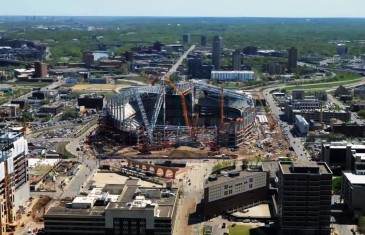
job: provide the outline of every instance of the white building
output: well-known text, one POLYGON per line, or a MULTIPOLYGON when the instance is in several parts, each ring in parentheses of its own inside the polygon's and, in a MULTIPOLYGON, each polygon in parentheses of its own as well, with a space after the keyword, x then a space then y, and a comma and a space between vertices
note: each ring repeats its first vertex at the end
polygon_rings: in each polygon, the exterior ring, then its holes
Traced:
POLYGON ((344 200, 344 202, 348 208, 354 212, 355 216, 356 217, 361 216, 365 211, 364 196, 365 198, 365 175, 360 175, 349 172, 345 172, 347 173, 343 173, 341 191, 341 195, 344 200))
POLYGON ((211 77, 212 79, 216 79, 220 81, 242 81, 253 80, 255 79, 254 72, 252 71, 212 71, 211 73, 211 77))
POLYGON ((309 125, 307 121, 300 115, 295 115, 295 125, 297 129, 301 135, 306 135, 308 133, 309 129, 309 125))
POLYGON ((226 175, 216 176, 214 175, 209 177, 204 184, 203 213, 206 218, 211 218, 222 213, 222 212, 245 205, 248 205, 265 199, 267 195, 269 175, 269 172, 263 171, 229 171, 226 175))

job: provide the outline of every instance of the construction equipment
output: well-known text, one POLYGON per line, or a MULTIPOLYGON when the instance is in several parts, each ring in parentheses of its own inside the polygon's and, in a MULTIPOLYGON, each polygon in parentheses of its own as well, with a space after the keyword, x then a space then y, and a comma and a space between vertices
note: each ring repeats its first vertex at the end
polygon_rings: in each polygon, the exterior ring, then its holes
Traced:
POLYGON ((190 127, 190 123, 188 115, 187 107, 184 93, 179 90, 174 83, 170 78, 166 76, 164 80, 168 82, 172 88, 176 91, 179 96, 180 96, 182 105, 183 113, 185 124, 186 126, 190 127))
POLYGON ((222 86, 221 88, 221 95, 220 110, 221 115, 220 120, 220 125, 223 126, 224 124, 224 91, 222 86))

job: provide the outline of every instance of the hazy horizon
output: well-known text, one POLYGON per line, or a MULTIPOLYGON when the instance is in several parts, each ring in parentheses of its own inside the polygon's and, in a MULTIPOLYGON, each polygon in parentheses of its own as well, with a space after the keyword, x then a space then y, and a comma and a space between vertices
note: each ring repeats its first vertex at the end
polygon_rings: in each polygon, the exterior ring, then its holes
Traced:
POLYGON ((275 1, 263 0, 249 1, 251 0, 227 0, 223 1, 213 0, 158 0, 154 1, 146 0, 136 0, 128 2, 124 2, 119 0, 104 0, 101 5, 99 0, 64 0, 57 2, 42 0, 32 1, 14 0, 3 3, 0 12, 0 16, 73 16, 138 17, 246 17, 250 18, 254 17, 259 18, 365 18, 365 1, 359 0, 308 0, 304 1, 292 0, 279 0, 275 1))

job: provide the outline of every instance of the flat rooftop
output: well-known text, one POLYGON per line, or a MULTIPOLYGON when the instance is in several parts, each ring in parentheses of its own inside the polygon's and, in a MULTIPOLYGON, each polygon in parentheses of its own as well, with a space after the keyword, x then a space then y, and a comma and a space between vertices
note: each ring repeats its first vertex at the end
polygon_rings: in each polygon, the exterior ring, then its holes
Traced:
POLYGON ((205 182, 204 187, 205 188, 217 185, 228 182, 234 180, 248 177, 260 174, 267 173, 263 171, 236 171, 240 174, 238 176, 232 177, 226 176, 220 175, 222 176, 217 176, 217 179, 212 181, 209 181, 209 180, 205 182))
MULTIPOLYGON (((93 186, 99 188, 103 188, 108 184, 118 183, 119 184, 125 184, 125 183, 129 178, 130 177, 123 176, 116 173, 109 173, 98 171, 93 177, 91 180, 93 186)), ((161 186, 156 184, 145 181, 143 181, 137 178, 131 178, 137 180, 138 183, 135 183, 139 186, 144 187, 161 187, 161 186)))
MULTIPOLYGON (((138 181, 133 179, 125 181, 125 184, 119 184, 108 185, 98 191, 108 192, 111 194, 114 192, 121 192, 117 202, 108 202, 106 206, 91 206, 93 207, 88 209, 80 208, 68 208, 64 205, 50 208, 47 212, 45 216, 60 216, 65 217, 70 215, 83 217, 88 216, 103 216, 106 210, 121 210, 121 214, 123 210, 139 210, 137 211, 146 210, 153 211, 155 217, 164 217, 162 218, 172 217, 173 213, 176 208, 178 200, 178 189, 174 188, 170 189, 153 187, 140 187, 137 185, 138 181), (138 197, 142 197, 143 199, 141 204, 132 204, 136 201, 141 202, 138 197)), ((74 202, 79 203, 91 203, 94 199, 86 197, 80 197, 74 202)))
POLYGON ((276 177, 276 173, 279 169, 279 165, 278 162, 274 161, 269 161, 271 162, 262 162, 262 167, 264 171, 269 171, 270 173, 270 178, 274 178, 276 177))
POLYGON ((70 215, 75 216, 85 217, 86 216, 103 216, 105 211, 106 206, 95 206, 89 209, 81 209, 67 208, 64 206, 59 206, 55 207, 51 207, 46 213, 45 216, 62 216, 66 217, 70 215))
POLYGON ((269 209, 270 205, 268 204, 260 204, 260 205, 249 208, 243 211, 239 211, 232 214, 237 217, 246 218, 252 217, 256 218, 260 217, 265 218, 269 218, 271 217, 270 208, 269 209), (244 212, 245 211, 247 212, 244 212))
POLYGON ((282 173, 285 174, 332 174, 332 172, 326 164, 327 163, 317 162, 303 162, 298 161, 294 162, 281 162, 279 163, 279 167, 282 173))
POLYGON ((349 181, 352 185, 365 185, 365 175, 358 175, 351 173, 344 173, 344 175, 349 181))
POLYGON ((178 191, 176 188, 169 191, 171 194, 167 197, 162 197, 155 195, 154 196, 150 195, 145 197, 149 204, 145 206, 138 207, 130 205, 137 199, 133 196, 141 189, 149 189, 157 192, 164 190, 161 188, 139 188, 134 185, 125 187, 125 191, 122 194, 121 200, 118 202, 113 202, 109 203, 106 209, 109 210, 153 210, 155 217, 171 217, 177 202, 177 197, 178 191))

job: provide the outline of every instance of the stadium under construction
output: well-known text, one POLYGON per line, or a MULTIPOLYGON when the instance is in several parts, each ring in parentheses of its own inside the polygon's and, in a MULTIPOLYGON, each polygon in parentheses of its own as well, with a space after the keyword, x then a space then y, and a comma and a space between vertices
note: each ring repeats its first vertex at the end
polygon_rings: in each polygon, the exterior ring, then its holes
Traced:
POLYGON ((161 85, 133 87, 121 90, 118 95, 109 100, 106 107, 106 117, 102 123, 104 127, 100 128, 113 135, 114 139, 118 139, 127 145, 139 145, 160 148, 179 145, 185 145, 189 143, 196 143, 206 146, 240 146, 249 138, 255 122, 255 107, 251 96, 246 94, 224 89, 199 81, 180 82, 175 84, 167 78, 161 85))

